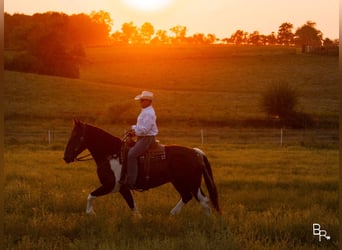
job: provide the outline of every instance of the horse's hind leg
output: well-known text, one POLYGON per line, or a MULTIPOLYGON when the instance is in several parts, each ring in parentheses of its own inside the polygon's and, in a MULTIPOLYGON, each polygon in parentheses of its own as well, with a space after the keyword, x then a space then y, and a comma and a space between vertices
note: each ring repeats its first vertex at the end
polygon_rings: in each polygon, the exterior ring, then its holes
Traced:
POLYGON ((179 193, 180 193, 181 197, 181 198, 177 204, 170 212, 171 215, 175 215, 179 214, 184 205, 192 199, 192 195, 190 191, 186 190, 188 189, 182 185, 176 184, 178 183, 173 183, 174 186, 179 193))
POLYGON ((87 214, 94 213, 92 214, 96 213, 94 211, 93 204, 93 200, 96 199, 96 196, 91 196, 93 195, 89 194, 87 200, 87 205, 86 212, 87 214))
POLYGON ((132 211, 133 213, 133 217, 136 218, 141 218, 141 215, 135 204, 132 194, 130 190, 127 186, 122 186, 119 191, 132 211))
POLYGON ((204 194, 201 188, 199 187, 196 195, 196 199, 197 199, 204 210, 204 211, 209 217, 211 214, 211 208, 209 204, 209 200, 204 194))
POLYGON ((179 214, 182 208, 185 204, 182 199, 182 197, 177 204, 170 212, 171 215, 173 216, 179 214))

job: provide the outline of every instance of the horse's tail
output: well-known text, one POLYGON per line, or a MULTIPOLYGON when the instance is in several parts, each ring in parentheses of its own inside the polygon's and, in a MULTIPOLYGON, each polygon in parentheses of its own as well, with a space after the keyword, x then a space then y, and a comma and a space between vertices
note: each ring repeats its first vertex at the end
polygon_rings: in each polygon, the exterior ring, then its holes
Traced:
POLYGON ((212 172, 211 166, 204 152, 197 148, 194 148, 195 151, 199 153, 203 161, 203 173, 204 179, 207 189, 209 193, 209 197, 211 201, 213 206, 217 212, 221 213, 221 211, 219 207, 218 196, 217 188, 215 184, 212 172))

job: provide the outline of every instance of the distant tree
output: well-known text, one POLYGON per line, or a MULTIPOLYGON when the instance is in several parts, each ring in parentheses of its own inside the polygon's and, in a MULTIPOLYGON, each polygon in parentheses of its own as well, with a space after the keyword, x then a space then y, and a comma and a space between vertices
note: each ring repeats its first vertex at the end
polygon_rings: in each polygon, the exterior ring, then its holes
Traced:
POLYGON ((154 44, 169 44, 169 40, 170 40, 168 36, 167 35, 167 31, 163 30, 157 30, 155 34, 155 36, 152 40, 151 43, 154 44))
POLYGON ((298 94, 297 90, 292 87, 291 85, 286 82, 276 82, 269 84, 266 89, 262 95, 261 104, 261 108, 271 117, 276 117, 280 119, 286 119, 295 113, 295 110, 298 103, 298 94))
POLYGON ((119 31, 115 31, 111 36, 111 40, 112 40, 114 44, 127 44, 127 39, 125 35, 121 32, 119 31))
POLYGON ((30 20, 31 16, 26 15, 22 14, 15 14, 11 15, 5 12, 4 15, 4 47, 6 48, 17 49, 23 49, 26 45, 26 37, 32 25, 30 20))
POLYGON ((139 33, 137 28, 132 21, 128 23, 123 23, 121 28, 123 33, 123 36, 126 42, 130 44, 138 43, 137 42, 139 33))
POLYGON ((69 43, 79 43, 85 46, 99 45, 108 44, 110 35, 111 27, 113 23, 110 17, 109 13, 101 11, 97 12, 92 12, 89 16, 83 13, 79 14, 74 14, 69 17, 68 31, 66 31, 68 35, 69 39, 69 43))
POLYGON ((170 29, 170 30, 173 34, 174 32, 173 43, 184 43, 186 40, 186 36, 187 28, 184 26, 178 25, 171 28, 170 29))
POLYGON ((90 24, 87 26, 82 26, 87 29, 88 37, 90 32, 91 34, 90 39, 92 39, 94 45, 99 45, 108 44, 109 40, 110 33, 112 28, 113 22, 111 18, 109 13, 104 11, 96 11, 98 12, 92 11, 89 16, 90 20, 90 24))
POLYGON ((151 42, 151 38, 155 31, 153 25, 151 23, 147 22, 146 22, 141 26, 140 31, 140 35, 143 41, 143 43, 148 44, 151 42))
POLYGON ((6 15, 7 22, 5 24, 7 47, 18 50, 16 56, 6 59, 5 64, 5 68, 11 70, 15 70, 42 74, 55 75, 75 78, 79 77, 79 66, 85 56, 83 45, 78 39, 74 40, 69 16, 63 13, 50 12, 38 13, 31 16, 21 15, 6 15))
POLYGON ((105 27, 107 31, 107 35, 111 30, 113 25, 114 24, 109 12, 106 12, 102 10, 100 11, 93 11, 90 13, 90 17, 92 20, 93 21, 98 24, 103 25, 103 27, 105 27))
POLYGON ((293 44, 294 39, 294 35, 292 31, 293 27, 293 24, 286 22, 279 26, 277 38, 278 42, 278 44, 287 46, 293 44))
POLYGON ((238 30, 233 34, 231 35, 230 39, 234 44, 239 45, 246 42, 248 33, 243 31, 244 30, 238 30))
POLYGON ((193 36, 188 39, 190 43, 195 44, 203 44, 205 41, 205 35, 202 33, 196 33, 192 35, 193 36))
POLYGON ((267 36, 266 37, 266 44, 269 45, 273 45, 277 44, 277 38, 275 34, 275 32, 273 32, 267 36))
POLYGON ((328 38, 325 38, 323 42, 323 46, 325 47, 329 47, 334 45, 334 42, 328 38))
POLYGON ((224 38, 220 40, 222 41, 222 42, 226 44, 230 44, 231 43, 231 39, 227 37, 224 38))
POLYGON ((215 43, 215 42, 217 39, 215 34, 210 33, 208 34, 207 35, 205 40, 207 44, 211 44, 215 43))
POLYGON ((295 40, 297 45, 306 46, 321 46, 322 44, 323 36, 322 32, 318 30, 315 28, 316 24, 317 23, 310 21, 306 21, 308 22, 296 30, 295 35, 295 40))
POLYGON ((253 31, 255 32, 250 33, 248 37, 248 43, 251 44, 255 45, 259 45, 261 40, 261 36, 258 31, 253 31))

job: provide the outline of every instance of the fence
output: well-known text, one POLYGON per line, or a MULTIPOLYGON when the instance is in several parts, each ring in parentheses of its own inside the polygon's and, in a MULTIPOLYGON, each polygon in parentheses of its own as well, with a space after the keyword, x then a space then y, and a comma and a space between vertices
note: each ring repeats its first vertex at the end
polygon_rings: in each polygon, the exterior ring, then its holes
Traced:
MULTIPOLYGON (((248 129, 244 128, 240 129, 234 128, 224 128, 220 129, 214 128, 199 128, 197 129, 186 130, 168 131, 161 131, 158 137, 162 143, 170 144, 188 141, 189 143, 202 145, 207 144, 218 144, 222 143, 237 144, 242 144, 246 145, 251 144, 270 144, 280 146, 293 145, 334 146, 338 147, 339 137, 338 130, 326 129, 304 130, 280 129, 248 129)), ((19 132, 15 131, 5 132, 5 145, 26 144, 26 143, 46 145, 62 144, 65 145, 70 137, 70 130, 66 130, 46 129, 48 130, 24 131, 19 132)))

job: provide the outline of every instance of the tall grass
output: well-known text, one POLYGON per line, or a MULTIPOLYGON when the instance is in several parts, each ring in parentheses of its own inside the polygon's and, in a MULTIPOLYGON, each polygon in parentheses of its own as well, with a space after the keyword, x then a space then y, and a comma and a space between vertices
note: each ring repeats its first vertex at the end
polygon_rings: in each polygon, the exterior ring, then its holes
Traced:
POLYGON ((141 220, 135 221, 120 194, 113 194, 99 198, 95 202, 96 215, 91 216, 85 215, 86 195, 98 186, 94 162, 78 163, 66 166, 61 159, 63 152, 59 150, 40 149, 33 151, 22 147, 6 150, 5 159, 6 163, 5 216, 6 245, 7 249, 155 249, 178 249, 182 247, 204 249, 322 249, 336 249, 338 233, 338 221, 337 217, 338 203, 337 192, 338 152, 334 150, 318 150, 298 147, 282 148, 239 147, 220 143, 204 145, 212 164, 215 178, 218 188, 223 215, 207 218, 196 201, 192 201, 184 207, 180 215, 174 218, 169 218, 168 214, 179 198, 177 193, 170 184, 144 193, 134 193, 136 202, 143 216, 141 220), (327 230, 332 240, 319 242, 312 234, 312 223, 319 223, 327 230))

